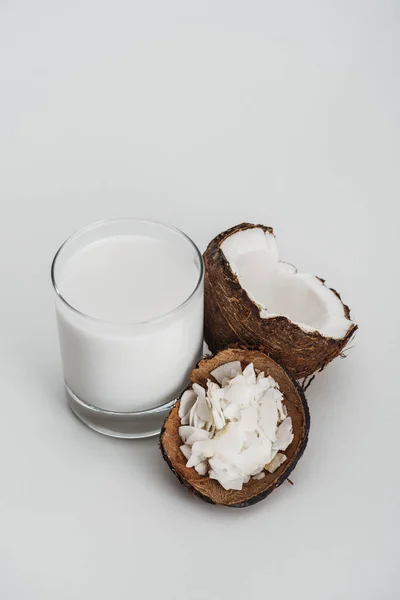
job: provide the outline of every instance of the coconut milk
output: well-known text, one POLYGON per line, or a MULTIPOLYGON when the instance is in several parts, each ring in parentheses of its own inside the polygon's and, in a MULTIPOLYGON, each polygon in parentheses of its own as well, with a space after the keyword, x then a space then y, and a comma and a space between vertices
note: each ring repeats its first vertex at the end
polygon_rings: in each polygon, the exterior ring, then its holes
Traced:
POLYGON ((57 313, 65 380, 68 387, 81 401, 102 409, 120 412, 136 412, 159 406, 175 398, 187 383, 189 374, 201 354, 203 335, 203 299, 199 265, 195 263, 192 254, 171 243, 144 235, 115 235, 94 241, 73 253, 61 268, 57 280, 57 286, 60 296, 57 300, 57 313))

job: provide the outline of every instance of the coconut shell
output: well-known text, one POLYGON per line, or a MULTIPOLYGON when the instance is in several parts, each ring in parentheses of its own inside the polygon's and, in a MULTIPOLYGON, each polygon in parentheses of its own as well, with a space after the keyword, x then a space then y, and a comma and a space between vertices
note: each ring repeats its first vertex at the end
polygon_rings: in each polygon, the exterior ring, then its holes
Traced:
MULTIPOLYGON (((241 286, 236 276, 233 272, 220 247, 226 238, 239 231, 257 227, 273 234, 273 229, 262 225, 243 223, 223 232, 211 241, 204 254, 205 272, 205 339, 211 351, 215 353, 236 343, 246 347, 256 347, 266 352, 287 369, 294 378, 298 379, 310 376, 316 371, 323 369, 331 360, 340 355, 358 328, 353 323, 344 338, 338 339, 326 337, 317 332, 306 332, 283 315, 266 319, 260 317, 259 309, 241 286)), ((345 316, 350 320, 350 310, 342 301, 337 291, 330 289, 342 302, 345 316)))
POLYGON ((265 470, 265 477, 260 480, 251 479, 240 491, 234 490, 227 491, 217 481, 198 474, 195 469, 186 467, 187 461, 179 449, 183 443, 179 435, 180 419, 178 412, 180 403, 179 399, 166 420, 160 435, 160 445, 163 456, 169 466, 180 482, 184 485, 196 496, 206 502, 231 507, 244 507, 252 505, 265 498, 288 478, 302 455, 307 443, 310 424, 310 419, 308 407, 304 394, 295 380, 279 365, 263 352, 239 348, 229 348, 210 358, 204 358, 192 372, 190 387, 194 382, 206 388, 207 379, 214 380, 210 373, 216 368, 223 364, 233 361, 240 361, 243 368, 252 362, 256 369, 264 372, 266 376, 272 376, 277 382, 284 397, 284 401, 288 414, 292 419, 294 439, 288 448, 284 452, 288 459, 272 474, 265 470))

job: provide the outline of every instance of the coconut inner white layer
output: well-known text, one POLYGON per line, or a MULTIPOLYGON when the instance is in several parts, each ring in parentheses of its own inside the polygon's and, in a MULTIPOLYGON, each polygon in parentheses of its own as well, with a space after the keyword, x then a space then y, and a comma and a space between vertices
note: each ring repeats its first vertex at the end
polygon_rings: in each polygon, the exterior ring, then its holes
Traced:
POLYGON ((279 316, 284 316, 307 332, 317 331, 324 336, 339 339, 345 336, 353 323, 345 316, 343 305, 339 298, 314 275, 298 272, 293 265, 279 261, 278 251, 274 235, 257 227, 233 233, 221 245, 221 249, 238 281, 249 297, 259 308, 261 318, 267 319, 279 316))
POLYGON ((253 364, 249 364, 243 371, 239 361, 224 364, 210 373, 218 384, 208 380, 206 389, 196 384, 182 395, 179 410, 181 425, 178 432, 184 444, 180 448, 187 461, 186 466, 194 468, 199 474, 216 480, 227 490, 239 490, 252 478, 263 479, 266 470, 272 473, 287 459, 283 451, 293 442, 292 422, 283 403, 283 396, 276 381, 271 377, 265 377, 264 372, 255 372, 253 364))

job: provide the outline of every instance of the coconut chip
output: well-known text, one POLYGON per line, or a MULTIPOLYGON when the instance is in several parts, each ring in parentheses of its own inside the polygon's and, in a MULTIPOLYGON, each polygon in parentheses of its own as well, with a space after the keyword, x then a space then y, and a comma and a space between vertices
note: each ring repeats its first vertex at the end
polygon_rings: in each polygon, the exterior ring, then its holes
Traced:
POLYGON ((179 408, 179 416, 182 422, 178 432, 184 444, 179 448, 187 461, 186 466, 194 468, 202 476, 207 476, 216 480, 227 490, 239 490, 252 478, 259 480, 265 477, 265 471, 272 473, 287 459, 281 451, 286 450, 293 440, 292 422, 283 403, 283 396, 276 381, 262 372, 255 371, 252 362, 243 371, 240 362, 236 361, 221 366, 210 373, 218 384, 208 379, 207 390, 197 384, 183 394, 179 408))

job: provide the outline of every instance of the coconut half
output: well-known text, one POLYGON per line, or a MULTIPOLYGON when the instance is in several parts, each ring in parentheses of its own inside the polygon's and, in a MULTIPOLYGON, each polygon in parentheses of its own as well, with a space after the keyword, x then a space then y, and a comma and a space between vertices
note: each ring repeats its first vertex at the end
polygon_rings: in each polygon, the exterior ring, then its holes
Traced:
POLYGON ((273 473, 266 470, 260 478, 253 478, 242 486, 242 490, 227 490, 216 480, 197 472, 195 468, 186 466, 189 458, 182 453, 182 441, 179 431, 181 424, 181 416, 185 411, 185 407, 180 411, 181 403, 187 396, 184 392, 165 421, 160 438, 160 446, 164 458, 177 478, 196 496, 209 503, 235 507, 246 507, 258 502, 266 497, 287 479, 302 455, 307 444, 310 422, 308 407, 304 394, 294 379, 279 365, 263 352, 239 348, 229 348, 210 358, 203 359, 190 375, 191 383, 188 390, 197 385, 205 389, 209 380, 220 382, 225 375, 224 365, 229 364, 229 371, 232 367, 232 363, 239 362, 243 368, 253 363, 255 369, 264 373, 266 377, 270 376, 278 383, 284 399, 283 403, 291 420, 293 432, 293 440, 285 450, 285 460, 281 464, 279 454, 272 469, 273 473))
POLYGON ((299 273, 293 265, 280 261, 274 234, 272 228, 244 223, 222 233, 212 240, 204 254, 205 268, 205 340, 213 353, 236 343, 249 347, 255 347, 267 352, 281 364, 297 379, 309 376, 323 367, 342 352, 357 328, 350 318, 350 311, 336 291, 327 287, 322 279, 306 273, 299 273))

